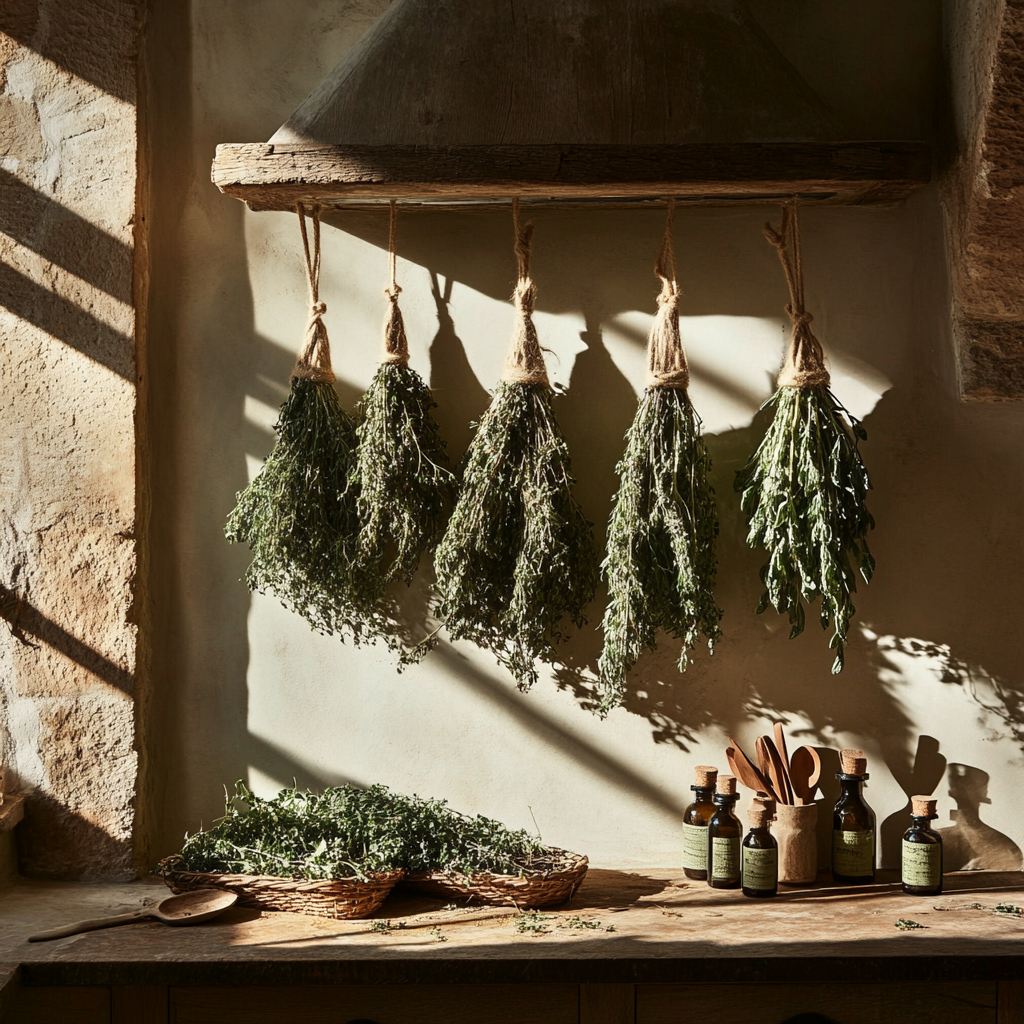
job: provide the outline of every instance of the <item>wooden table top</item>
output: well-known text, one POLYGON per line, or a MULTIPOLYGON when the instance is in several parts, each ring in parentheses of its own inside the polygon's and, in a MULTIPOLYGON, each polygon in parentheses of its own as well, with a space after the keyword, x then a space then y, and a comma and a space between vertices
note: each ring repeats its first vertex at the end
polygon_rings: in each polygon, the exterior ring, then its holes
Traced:
POLYGON ((127 884, 84 884, 24 881, 0 893, 0 970, 19 965, 30 984, 280 984, 419 982, 677 982, 784 981, 1001 980, 1024 979, 1024 916, 994 910, 999 904, 1024 907, 1024 873, 961 872, 946 876, 946 891, 939 897, 908 897, 882 872, 879 885, 851 889, 824 884, 782 891, 775 899, 755 900, 685 879, 681 870, 620 871, 592 869, 577 895, 566 905, 523 920, 514 908, 452 907, 442 900, 410 894, 394 894, 371 920, 345 921, 234 908, 218 919, 191 927, 170 927, 151 920, 44 943, 26 943, 28 934, 81 919, 129 911, 163 897, 168 890, 155 878, 127 884), (895 923, 902 918, 920 923, 920 929, 900 930, 895 923))

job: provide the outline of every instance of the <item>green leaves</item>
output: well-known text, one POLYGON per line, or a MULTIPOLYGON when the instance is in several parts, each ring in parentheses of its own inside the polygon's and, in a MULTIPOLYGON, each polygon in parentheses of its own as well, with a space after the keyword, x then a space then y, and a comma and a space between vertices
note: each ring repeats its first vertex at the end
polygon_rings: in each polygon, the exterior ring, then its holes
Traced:
POLYGON ((770 559, 760 572, 766 589, 757 610, 760 614, 770 604, 790 617, 792 639, 803 631, 805 623, 804 603, 821 599, 819 618, 823 629, 835 628, 829 645, 835 652, 832 673, 842 671, 849 626, 855 610, 851 596, 856 590, 855 567, 869 583, 875 567, 865 537, 875 524, 864 503, 870 482, 856 443, 867 438, 863 426, 846 411, 827 387, 781 387, 764 407, 775 406, 775 416, 759 448, 736 477, 742 508, 749 518, 748 544, 765 548, 770 559))
POLYGON ((420 375, 402 363, 381 364, 360 404, 361 421, 357 429, 359 444, 356 473, 361 486, 358 501, 358 512, 361 528, 358 539, 357 578, 367 600, 382 593, 387 584, 399 578, 410 584, 423 554, 435 547, 446 527, 445 509, 452 501, 455 479, 446 468, 445 446, 430 410, 437 407, 420 375))
POLYGON ((280 436, 259 475, 238 496, 237 505, 228 517, 225 534, 230 541, 248 543, 253 555, 245 580, 251 590, 274 593, 285 606, 306 618, 314 629, 329 634, 343 628, 359 638, 360 622, 352 607, 353 568, 358 521, 358 483, 355 473, 356 429, 329 382, 295 377, 275 428, 280 436))
POLYGON ((700 429, 700 420, 683 388, 649 387, 642 397, 633 423, 626 435, 627 449, 617 468, 620 484, 609 526, 607 554, 602 569, 608 581, 609 601, 603 620, 604 647, 599 663, 602 715, 622 702, 627 674, 645 648, 656 650, 658 630, 664 629, 683 643, 678 666, 683 671, 701 633, 712 651, 722 613, 713 596, 716 571, 715 540, 719 531, 714 495, 708 479, 711 463, 700 429))
POLYGON ((465 459, 461 493, 435 559, 439 600, 436 610, 453 639, 468 638, 489 651, 513 674, 520 689, 526 690, 537 680, 536 660, 555 661, 554 643, 567 637, 564 618, 582 626, 585 607, 594 598, 598 569, 591 527, 572 495, 573 478, 568 450, 552 412, 549 386, 502 382, 478 428, 465 459))
POLYGON ((351 785, 327 788, 320 794, 287 788, 270 800, 258 798, 240 780, 222 818, 209 829, 187 837, 181 853, 183 871, 254 874, 315 879, 365 877, 367 872, 397 870, 473 873, 480 871, 526 875, 542 873, 548 867, 547 848, 527 832, 505 828, 501 823, 481 816, 471 817, 452 810, 445 801, 403 796, 377 784, 364 790, 351 785))

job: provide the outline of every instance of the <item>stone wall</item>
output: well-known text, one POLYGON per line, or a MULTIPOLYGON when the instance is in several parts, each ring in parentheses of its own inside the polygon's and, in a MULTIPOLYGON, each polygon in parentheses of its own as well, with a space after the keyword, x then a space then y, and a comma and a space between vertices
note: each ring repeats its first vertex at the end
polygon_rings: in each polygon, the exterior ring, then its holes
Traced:
POLYGON ((7 0, 0 8, 0 464, 0 583, 5 623, 0 622, 0 723, 11 780, 29 794, 27 817, 19 829, 23 872, 54 877, 129 877, 136 871, 134 810, 139 759, 135 746, 138 635, 136 457, 137 403, 135 243, 141 225, 136 216, 138 11, 133 0, 7 0))

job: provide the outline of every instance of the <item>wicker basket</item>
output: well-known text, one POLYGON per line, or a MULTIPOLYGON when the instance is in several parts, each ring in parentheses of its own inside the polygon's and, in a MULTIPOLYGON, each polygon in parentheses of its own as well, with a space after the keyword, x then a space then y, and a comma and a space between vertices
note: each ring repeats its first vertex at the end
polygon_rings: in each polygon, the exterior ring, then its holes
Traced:
POLYGON ((403 875, 402 871, 369 873, 365 880, 355 879, 314 880, 265 876, 196 872, 180 870, 180 856, 176 855, 161 862, 158 870, 174 894, 204 888, 215 888, 238 894, 238 905, 261 910, 282 911, 339 919, 365 917, 377 910, 403 875))
POLYGON ((557 850, 561 856, 555 868, 538 875, 522 876, 484 872, 473 875, 433 872, 408 873, 402 881, 404 887, 457 900, 530 909, 557 905, 567 902, 577 891, 585 878, 588 868, 588 857, 557 850))

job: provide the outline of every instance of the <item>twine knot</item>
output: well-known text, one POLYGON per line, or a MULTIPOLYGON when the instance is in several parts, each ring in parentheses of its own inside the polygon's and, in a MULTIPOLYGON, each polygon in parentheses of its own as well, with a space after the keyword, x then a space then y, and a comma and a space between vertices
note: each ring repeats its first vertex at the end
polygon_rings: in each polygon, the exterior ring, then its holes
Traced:
POLYGON ((517 197, 513 202, 513 216, 518 275, 513 300, 518 315, 509 348, 505 358, 502 376, 502 381, 526 384, 548 384, 549 380, 536 329, 532 319, 536 298, 536 288, 530 276, 530 264, 533 224, 520 225, 519 212, 519 201, 517 197))
POLYGON ((319 298, 319 283, 321 260, 320 227, 320 206, 314 206, 312 211, 313 233, 313 243, 311 248, 306 227, 306 213, 301 203, 296 208, 299 218, 305 258, 310 301, 309 316, 302 349, 292 373, 292 379, 307 379, 321 382, 334 383, 335 377, 331 365, 330 348, 326 327, 322 319, 327 307, 319 298))
POLYGON ((648 364, 647 385, 653 387, 687 389, 689 384, 689 371, 679 326, 679 305, 680 293, 677 281, 672 232, 675 206, 674 200, 670 200, 663 243, 655 268, 655 274, 661 280, 662 288, 657 298, 658 308, 648 339, 648 364))
POLYGON ((398 302, 398 298, 402 290, 396 281, 396 255, 395 238, 397 214, 397 205, 395 200, 390 200, 388 249, 389 263, 389 285, 383 291, 389 301, 388 314, 385 324, 382 363, 407 366, 409 361, 409 351, 403 316, 398 302))
POLYGON ((785 308, 793 327, 783 366, 777 381, 778 386, 799 387, 829 386, 830 376, 825 366, 823 348, 810 327, 813 317, 804 307, 804 291, 797 204, 791 203, 784 207, 781 226, 777 231, 769 223, 764 226, 765 237, 777 250, 786 278, 791 300, 785 308))

